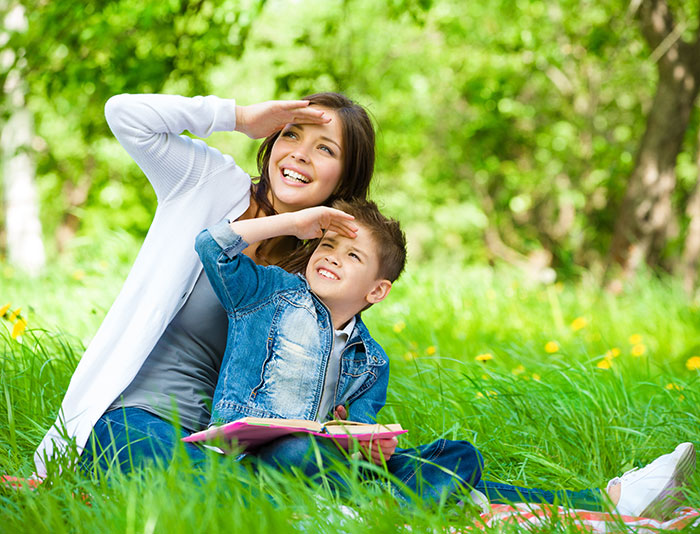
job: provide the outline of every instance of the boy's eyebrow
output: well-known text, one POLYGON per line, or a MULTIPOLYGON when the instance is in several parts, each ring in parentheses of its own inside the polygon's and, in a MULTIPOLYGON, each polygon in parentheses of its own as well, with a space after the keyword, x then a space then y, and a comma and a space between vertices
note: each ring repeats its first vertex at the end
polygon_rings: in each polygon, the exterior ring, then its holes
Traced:
MULTIPOLYGON (((319 245, 324 242, 328 242, 334 245, 338 243, 337 235, 331 236, 324 236, 319 243, 319 245)), ((357 245, 352 245, 350 248, 351 251, 358 253, 365 258, 369 258, 369 254, 363 249, 356 246, 357 245)))
MULTIPOLYGON (((342 150, 341 146, 338 142, 331 138, 327 136, 321 136, 320 139, 333 144, 337 147, 338 150, 342 150)), ((295 123, 289 123, 289 127, 296 128, 303 128, 303 124, 295 123)))

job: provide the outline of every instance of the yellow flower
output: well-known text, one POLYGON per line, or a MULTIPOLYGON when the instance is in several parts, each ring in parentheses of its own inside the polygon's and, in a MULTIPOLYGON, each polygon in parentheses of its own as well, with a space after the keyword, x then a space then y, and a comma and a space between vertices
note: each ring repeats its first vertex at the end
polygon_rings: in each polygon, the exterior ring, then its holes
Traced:
POLYGON ((539 374, 535 373, 532 374, 532 379, 536 381, 540 381, 541 380, 541 376, 539 374))
POLYGON ((545 344, 545 345, 544 349, 547 353, 552 354, 558 351, 560 347, 558 343, 555 341, 550 341, 545 344))
POLYGON ((84 270, 82 269, 76 269, 72 274, 73 279, 77 280, 75 281, 80 281, 84 279, 86 274, 84 270))
POLYGON ((27 324, 25 319, 21 318, 15 322, 11 334, 12 339, 17 339, 25 331, 27 324))
POLYGON ((403 356, 406 361, 410 361, 414 360, 417 356, 417 355, 415 352, 411 351, 407 352, 403 356))
POLYGON ((646 348, 644 344, 640 343, 636 344, 632 347, 631 352, 632 356, 638 357, 643 355, 646 351, 646 348))
POLYGON ((611 360, 605 358, 598 362, 597 367, 601 369, 607 370, 611 368, 612 364, 611 360))
POLYGON ((403 331, 404 330, 406 326, 405 322, 401 321, 399 321, 393 326, 393 330, 395 333, 399 333, 403 331))
POLYGON ((488 375, 484 374, 482 374, 481 377, 483 380, 488 380, 491 378, 488 375))
POLYGON ((486 292, 486 296, 488 300, 492 300, 490 301, 496 300, 497 296, 497 293, 492 289, 488 289, 486 292))
POLYGON ((630 336, 628 340, 631 345, 636 345, 641 343, 642 341, 642 336, 638 334, 634 334, 630 336))
POLYGON ((1 308, 0 309, 0 317, 3 317, 10 308, 11 307, 11 303, 8 303, 1 308))
POLYGON ((609 352, 612 357, 618 357, 620 354, 620 349, 616 347, 613 347, 609 352))
POLYGON ((480 354, 475 357, 475 360, 481 362, 485 362, 493 359, 493 355, 490 353, 482 353, 484 354, 480 354))
POLYGON ((587 327, 587 320, 583 317, 577 317, 571 324, 570 326, 573 331, 577 331, 583 329, 586 325, 587 327))
POLYGON ((516 375, 517 376, 525 372, 525 367, 521 364, 512 370, 512 374, 516 375))
POLYGON ((434 346, 429 346, 426 350, 426 354, 430 356, 434 355, 436 352, 436 347, 434 346))
POLYGON ((484 398, 484 396, 482 392, 477 392, 476 394, 476 398, 484 398))
POLYGON ((561 282, 556 282, 554 285, 555 288, 558 293, 562 293, 564 289, 564 284, 561 282))
POLYGON ((700 370, 700 356, 691 356, 686 362, 686 366, 688 370, 692 371, 696 370, 700 370))
POLYGON ((672 383, 668 383, 665 387, 668 391, 677 390, 679 391, 683 389, 682 387, 676 384, 672 383))
POLYGON ((20 317, 21 308, 18 308, 18 309, 11 313, 8 320, 13 323, 17 320, 18 317, 20 317))

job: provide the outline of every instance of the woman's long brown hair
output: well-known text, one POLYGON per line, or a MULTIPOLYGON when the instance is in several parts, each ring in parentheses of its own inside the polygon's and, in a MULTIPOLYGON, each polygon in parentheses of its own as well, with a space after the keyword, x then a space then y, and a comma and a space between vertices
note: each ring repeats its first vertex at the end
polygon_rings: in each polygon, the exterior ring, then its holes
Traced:
MULTIPOLYGON (((314 105, 319 106, 335 111, 341 121, 343 162, 340 180, 337 188, 323 204, 329 206, 336 200, 366 199, 374 168, 375 156, 375 132, 371 121, 365 109, 342 94, 330 92, 326 92, 303 97, 314 105)), ((267 240, 261 243, 256 252, 259 261, 275 264, 290 272, 302 272, 319 240, 303 241, 290 237, 281 242, 277 240, 267 240), (289 253, 283 258, 276 257, 275 250, 290 249, 289 253)), ((261 211, 267 216, 277 214, 269 198, 271 189, 269 171, 269 163, 273 146, 281 132, 277 132, 265 139, 258 150, 257 159, 259 177, 251 187, 251 194, 257 206, 256 217, 261 211)))

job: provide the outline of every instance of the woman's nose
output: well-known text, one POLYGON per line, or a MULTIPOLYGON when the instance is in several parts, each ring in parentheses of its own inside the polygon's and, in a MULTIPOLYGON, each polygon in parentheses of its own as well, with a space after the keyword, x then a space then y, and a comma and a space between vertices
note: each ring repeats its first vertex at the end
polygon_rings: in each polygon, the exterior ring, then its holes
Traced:
POLYGON ((296 149, 291 155, 291 156, 294 160, 301 161, 305 163, 308 163, 309 159, 306 151, 302 149, 296 149))

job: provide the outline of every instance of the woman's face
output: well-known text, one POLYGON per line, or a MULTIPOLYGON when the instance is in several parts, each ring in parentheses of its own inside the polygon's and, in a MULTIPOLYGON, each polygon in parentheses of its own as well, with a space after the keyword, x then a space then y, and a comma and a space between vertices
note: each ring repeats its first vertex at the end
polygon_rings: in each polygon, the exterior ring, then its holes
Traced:
POLYGON ((288 212, 319 205, 329 198, 340 182, 343 166, 343 150, 342 127, 335 111, 320 107, 332 120, 325 124, 286 124, 272 147, 268 168, 273 206, 278 213, 288 212))

